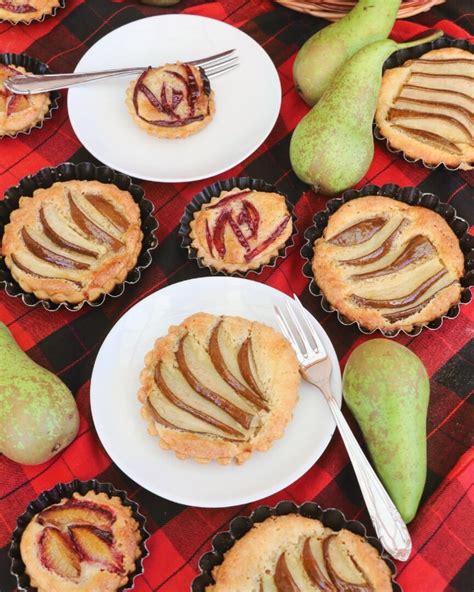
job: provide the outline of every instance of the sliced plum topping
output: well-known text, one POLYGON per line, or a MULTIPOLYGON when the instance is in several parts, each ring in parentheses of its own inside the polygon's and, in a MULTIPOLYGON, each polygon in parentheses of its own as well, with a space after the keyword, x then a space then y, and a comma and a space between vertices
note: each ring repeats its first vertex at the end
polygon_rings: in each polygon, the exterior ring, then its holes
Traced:
POLYGON ((284 218, 267 239, 266 239, 251 251, 245 255, 245 259, 247 262, 250 261, 259 255, 269 247, 283 232, 287 226, 290 221, 290 217, 289 215, 284 218))
POLYGON ((39 554, 42 564, 48 569, 67 579, 72 580, 80 576, 81 571, 80 560, 77 550, 69 537, 57 529, 52 527, 46 527, 41 534, 39 542, 39 554))
POLYGON ((206 227, 206 239, 209 251, 212 257, 214 254, 212 237, 208 221, 206 218, 205 229, 206 227))
POLYGON ((27 13, 36 12, 37 8, 29 4, 15 4, 8 2, 0 3, 0 9, 6 10, 6 11, 18 14, 23 14, 27 13))
POLYGON ((122 573, 123 569, 123 556, 113 547, 113 538, 111 534, 93 526, 89 525, 76 525, 69 528, 70 535, 75 545, 80 552, 83 560, 99 563, 108 571, 115 573, 122 573))
POLYGON ((14 113, 22 111, 27 108, 28 108, 30 104, 28 99, 26 96, 17 94, 12 94, 9 99, 7 105, 7 117, 14 113))
POLYGON ((91 501, 71 499, 64 504, 48 507, 39 514, 38 519, 38 523, 43 524, 52 525, 61 528, 74 524, 87 524, 95 526, 103 530, 109 530, 116 519, 112 511, 105 507, 91 501))
POLYGON ((251 248, 241 229, 237 223, 231 215, 229 215, 228 220, 229 224, 237 239, 243 248, 248 252, 251 248))
POLYGON ((230 214, 230 210, 224 209, 220 214, 216 221, 214 228, 213 235, 213 242, 216 249, 221 258, 225 256, 226 250, 224 239, 225 228, 228 218, 230 214))
POLYGON ((244 196, 248 196, 251 192, 250 188, 239 192, 235 192, 219 200, 219 201, 212 205, 207 206, 205 209, 213 209, 220 208, 236 200, 241 200, 244 196))

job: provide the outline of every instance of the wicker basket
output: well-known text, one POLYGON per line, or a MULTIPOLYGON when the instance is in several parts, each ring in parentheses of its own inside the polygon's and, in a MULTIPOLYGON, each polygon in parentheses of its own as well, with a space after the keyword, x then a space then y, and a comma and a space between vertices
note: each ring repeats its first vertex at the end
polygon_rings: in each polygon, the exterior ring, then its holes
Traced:
MULTIPOLYGON (((327 0, 323 1, 313 0, 274 0, 278 3, 290 9, 317 17, 321 17, 333 21, 340 20, 348 11, 352 9, 357 2, 356 0, 327 0)), ((447 0, 403 0, 399 10, 397 18, 407 18, 415 15, 421 12, 427 11, 436 5, 441 4, 447 0)))

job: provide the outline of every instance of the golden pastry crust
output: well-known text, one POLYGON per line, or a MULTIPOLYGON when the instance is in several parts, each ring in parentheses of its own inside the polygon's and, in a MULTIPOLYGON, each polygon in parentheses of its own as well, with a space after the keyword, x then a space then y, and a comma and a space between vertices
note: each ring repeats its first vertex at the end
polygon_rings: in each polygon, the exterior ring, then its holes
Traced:
POLYGON ((159 436, 161 448, 174 450, 179 459, 192 458, 202 464, 214 460, 221 464, 228 464, 234 459, 239 463, 244 462, 254 450, 265 451, 270 448, 274 440, 281 437, 296 405, 300 380, 298 363, 292 348, 282 335, 265 325, 238 317, 219 317, 205 313, 198 313, 186 319, 179 325, 170 327, 168 334, 158 339, 153 349, 145 356, 145 367, 140 374, 141 388, 138 395, 150 434, 159 436), (183 374, 185 366, 193 374, 199 386, 191 386, 189 378, 183 374), (224 359, 223 364, 234 379, 231 387, 218 359, 224 359), (235 380, 254 396, 252 401, 235 384, 235 380), (214 397, 202 394, 205 390, 214 393, 214 397))
POLYGON ((347 202, 330 217, 322 237, 315 241, 312 267, 316 282, 331 305, 349 320, 359 322, 361 326, 369 330, 380 329, 387 331, 399 329, 410 331, 415 326, 424 325, 446 313, 450 307, 459 302, 461 291, 460 280, 464 270, 464 258, 457 237, 443 218, 428 208, 409 205, 390 198, 375 196, 367 196, 347 202))
POLYGON ((274 192, 256 191, 236 188, 229 191, 222 191, 219 196, 213 198, 195 213, 190 225, 191 246, 197 250, 197 255, 205 265, 214 267, 217 271, 236 272, 257 269, 275 257, 291 235, 293 230, 292 219, 283 195, 274 192))
POLYGON ((130 82, 126 94, 126 104, 129 112, 136 124, 150 134, 163 138, 173 139, 184 138, 198 132, 209 124, 215 114, 215 106, 214 93, 210 88, 207 78, 203 77, 202 70, 194 65, 177 63, 146 70, 137 80, 130 82), (139 89, 145 87, 145 92, 139 89))
MULTIPOLYGON (((67 578, 46 567, 41 555, 44 551, 41 547, 40 539, 46 528, 52 528, 47 524, 41 524, 41 513, 35 515, 23 532, 20 544, 20 553, 32 586, 37 588, 39 592, 110 592, 114 592, 127 583, 129 576, 135 569, 135 563, 141 554, 140 546, 141 537, 138 523, 133 517, 131 508, 123 505, 118 497, 109 497, 104 493, 97 493, 90 491, 83 495, 74 492, 72 499, 81 502, 91 502, 111 512, 114 520, 110 527, 109 533, 114 552, 121 556, 120 570, 114 572, 105 568, 103 564, 97 561, 80 560, 80 574, 73 578, 67 578)), ((59 503, 49 508, 57 508, 69 502, 70 498, 63 498, 59 503)), ((64 533, 68 533, 69 525, 64 525, 59 528, 64 533)))
POLYGON ((54 8, 59 6, 60 4, 59 0, 5 0, 4 2, 0 2, 0 20, 8 21, 12 23, 29 22, 39 19, 45 15, 52 13, 54 8), (11 6, 24 6, 23 12, 17 12, 13 9, 8 9, 9 4, 11 6))
POLYGON ((0 137, 13 135, 20 131, 25 131, 30 129, 43 120, 49 109, 51 103, 49 93, 41 93, 33 95, 15 95, 9 92, 4 85, 4 80, 13 76, 21 74, 33 74, 19 66, 0 64, 0 137))
POLYGON ((94 181, 71 180, 66 182, 57 182, 49 188, 36 190, 32 197, 20 197, 19 208, 12 212, 2 240, 2 253, 13 277, 24 291, 34 293, 36 297, 58 303, 62 302, 77 303, 96 300, 101 294, 110 292, 119 283, 124 281, 129 271, 135 266, 141 247, 143 237, 139 208, 130 194, 113 185, 94 181))
POLYGON ((445 48, 431 51, 417 59, 408 61, 400 67, 386 70, 384 74, 375 117, 377 126, 393 148, 401 150, 411 159, 422 159, 426 165, 437 165, 441 163, 451 168, 471 169, 474 164, 474 98, 472 90, 474 83, 474 55, 468 51, 457 48, 445 48), (436 72, 438 77, 430 77, 426 74, 436 72), (449 73, 455 77, 449 78, 440 76, 449 73))
POLYGON ((390 569, 376 550, 363 538, 345 529, 336 532, 326 527, 318 520, 292 514, 276 517, 271 517, 261 523, 257 523, 225 553, 223 563, 214 568, 213 573, 215 584, 206 586, 206 592, 260 592, 264 590, 273 590, 285 565, 288 572, 286 582, 293 580, 298 588, 287 588, 315 592, 322 590, 335 590, 333 578, 338 578, 356 585, 370 585, 372 590, 379 592, 392 592, 392 583, 390 569), (308 563, 304 560, 305 544, 308 545, 321 573, 321 578, 326 581, 326 586, 319 588, 305 567, 308 563), (322 550, 325 540, 328 547, 329 566, 333 573, 328 572, 328 564, 322 550))

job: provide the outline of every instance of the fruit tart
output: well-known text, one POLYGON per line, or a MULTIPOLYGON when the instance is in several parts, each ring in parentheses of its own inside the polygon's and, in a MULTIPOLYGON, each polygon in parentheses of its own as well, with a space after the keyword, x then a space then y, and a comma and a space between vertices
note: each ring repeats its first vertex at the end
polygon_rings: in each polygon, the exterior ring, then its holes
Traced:
POLYGON ((293 230, 292 218, 283 195, 275 192, 259 191, 235 187, 229 191, 222 191, 219 196, 206 203, 195 213, 190 225, 191 246, 196 249, 198 258, 207 266, 211 266, 218 271, 233 272, 238 271, 243 272, 261 267, 275 257, 292 234, 293 230))
POLYGON ((177 62, 154 68, 150 67, 142 73, 138 79, 131 82, 127 90, 126 101, 127 107, 136 124, 151 134, 164 138, 184 138, 199 131, 209 124, 213 117, 215 111, 214 92, 211 90, 209 80, 202 69, 191 64, 177 62))
POLYGON ((381 133, 389 142, 393 148, 401 150, 411 159, 422 159, 425 164, 435 166, 441 163, 451 168, 471 169, 474 165, 474 55, 470 52, 456 47, 447 47, 427 52, 419 58, 407 61, 403 66, 386 70, 383 77, 376 115, 376 123, 381 133))
POLYGON ((337 532, 325 526, 318 520, 293 514, 267 518, 264 522, 257 523, 225 553, 223 563, 215 567, 212 573, 215 583, 207 586, 205 592, 339 592, 392 592, 391 570, 374 547, 362 537, 344 529, 337 532))
POLYGON ((71 180, 64 182, 56 182, 50 187, 35 190, 32 197, 21 196, 18 208, 11 213, 10 222, 6 225, 2 242, 2 253, 13 277, 24 291, 34 293, 36 297, 54 302, 80 303, 85 300, 93 301, 102 294, 111 292, 118 283, 124 281, 129 271, 135 266, 142 244, 140 209, 129 192, 121 190, 116 185, 92 181, 71 180))
POLYGON ((38 20, 45 15, 51 14, 56 7, 60 6, 60 0, 7 0, 5 1, 0 1, 0 21, 5 20, 13 23, 22 22, 30 22, 34 20, 38 20))
POLYGON ((460 280, 464 270, 464 256, 460 248, 458 239, 447 223, 439 214, 425 207, 413 206, 387 197, 367 196, 348 201, 330 216, 322 237, 315 241, 312 268, 316 282, 329 303, 350 321, 356 321, 367 330, 381 329, 387 332, 399 329, 410 331, 416 326, 424 325, 438 318, 459 302, 461 294, 460 280))
POLYGON ((22 534, 20 545, 21 556, 32 585, 40 592, 114 592, 127 583, 129 576, 135 569, 135 563, 141 554, 140 546, 141 538, 139 526, 133 517, 131 508, 123 505, 118 497, 110 497, 106 494, 89 491, 84 496, 76 492, 71 498, 63 498, 59 503, 47 507, 33 517, 22 534))
POLYGON ((0 63, 0 137, 13 135, 21 131, 26 131, 41 122, 48 112, 51 103, 49 93, 41 93, 33 95, 23 95, 11 93, 4 85, 4 81, 11 77, 19 75, 32 74, 20 66, 10 65, 0 63))
POLYGON ((145 356, 145 367, 140 375, 141 385, 138 395, 150 433, 159 437, 161 448, 174 450, 178 459, 192 458, 203 463, 214 460, 225 465, 234 459, 239 463, 244 462, 254 450, 265 451, 271 447, 273 440, 282 436, 297 401, 300 378, 298 364, 293 349, 280 333, 263 324, 238 317, 220 316, 204 313, 197 313, 186 319, 180 325, 170 327, 168 334, 158 339, 153 349, 145 356))

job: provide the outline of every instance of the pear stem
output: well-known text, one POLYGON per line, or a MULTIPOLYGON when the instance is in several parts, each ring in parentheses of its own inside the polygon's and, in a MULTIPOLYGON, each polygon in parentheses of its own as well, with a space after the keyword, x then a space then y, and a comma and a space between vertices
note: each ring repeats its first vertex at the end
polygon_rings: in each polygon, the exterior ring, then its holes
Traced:
POLYGON ((411 41, 396 44, 400 50, 401 49, 414 47, 422 44, 434 41, 444 35, 444 31, 438 30, 425 37, 411 41))

